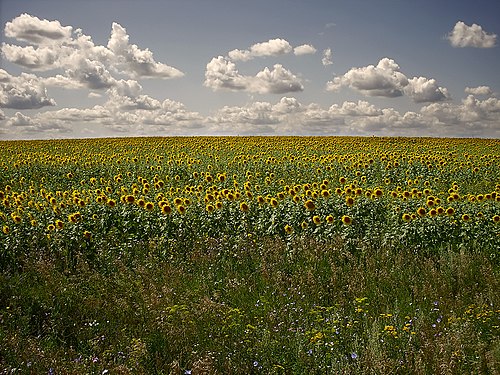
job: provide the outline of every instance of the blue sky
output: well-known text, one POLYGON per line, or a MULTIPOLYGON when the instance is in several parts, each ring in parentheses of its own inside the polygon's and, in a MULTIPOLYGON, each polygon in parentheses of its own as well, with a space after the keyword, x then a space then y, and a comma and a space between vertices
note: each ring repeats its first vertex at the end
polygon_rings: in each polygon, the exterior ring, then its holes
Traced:
POLYGON ((113 136, 176 135, 318 135, 500 137, 500 50, 498 46, 500 3, 496 1, 352 1, 199 1, 132 1, 0 0, 1 42, 0 79, 0 139, 33 139, 113 136))

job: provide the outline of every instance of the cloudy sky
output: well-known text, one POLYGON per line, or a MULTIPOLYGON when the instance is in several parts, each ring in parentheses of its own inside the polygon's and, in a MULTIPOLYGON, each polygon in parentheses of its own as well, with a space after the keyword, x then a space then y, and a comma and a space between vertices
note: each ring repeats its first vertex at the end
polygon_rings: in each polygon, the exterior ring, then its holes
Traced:
POLYGON ((477 137, 500 138, 500 29, 498 0, 467 1, 325 0, 302 1, 296 0, 141 0, 0 0, 1 41, 0 78, 0 139, 31 139, 161 135, 327 135, 477 137))

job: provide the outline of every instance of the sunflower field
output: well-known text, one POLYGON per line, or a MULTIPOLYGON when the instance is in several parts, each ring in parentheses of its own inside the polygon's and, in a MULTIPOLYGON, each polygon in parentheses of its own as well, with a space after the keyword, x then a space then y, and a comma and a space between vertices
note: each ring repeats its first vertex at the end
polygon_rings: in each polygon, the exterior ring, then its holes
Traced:
POLYGON ((322 137, 169 137, 0 142, 0 369, 25 373, 169 373, 182 374, 235 373, 491 373, 500 372, 500 140, 476 139, 322 137))

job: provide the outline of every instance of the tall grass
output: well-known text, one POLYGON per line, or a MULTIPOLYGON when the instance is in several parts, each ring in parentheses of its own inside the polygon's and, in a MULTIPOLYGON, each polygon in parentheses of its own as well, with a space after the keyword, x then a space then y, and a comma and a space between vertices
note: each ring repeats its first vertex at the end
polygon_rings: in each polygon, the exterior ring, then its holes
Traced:
POLYGON ((28 252, 19 263, 22 267, 0 274, 0 366, 5 372, 37 373, 200 374, 237 374, 374 373, 429 374, 498 373, 500 369, 500 300, 499 259, 476 248, 461 249, 442 247, 429 254, 396 245, 380 247, 358 245, 357 253, 348 252, 341 240, 321 242, 299 238, 288 242, 278 238, 227 237, 197 241, 190 251, 155 241, 139 243, 120 252, 111 240, 95 249, 95 257, 90 262, 83 252, 75 252, 75 266, 69 267, 51 252, 28 252))

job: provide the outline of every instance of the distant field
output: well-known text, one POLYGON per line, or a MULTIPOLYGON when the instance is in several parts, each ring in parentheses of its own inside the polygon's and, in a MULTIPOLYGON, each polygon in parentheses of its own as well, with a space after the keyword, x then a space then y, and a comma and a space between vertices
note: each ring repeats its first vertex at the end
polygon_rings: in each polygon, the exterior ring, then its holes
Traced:
POLYGON ((25 373, 121 373, 238 374, 381 373, 500 373, 500 140, 471 139, 316 137, 190 137, 182 138, 139 138, 0 142, 0 369, 25 373))

